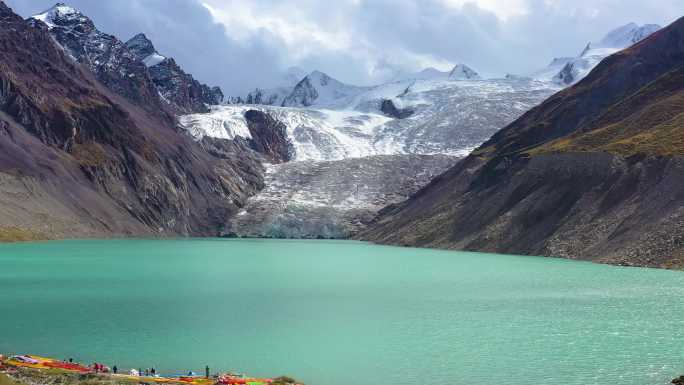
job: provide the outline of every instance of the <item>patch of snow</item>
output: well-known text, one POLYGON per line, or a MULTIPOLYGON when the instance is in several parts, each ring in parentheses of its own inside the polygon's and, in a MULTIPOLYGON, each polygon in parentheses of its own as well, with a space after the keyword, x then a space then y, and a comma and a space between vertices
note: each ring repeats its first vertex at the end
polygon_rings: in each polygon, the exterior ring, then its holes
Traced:
POLYGON ((152 67, 162 62, 167 58, 155 52, 142 60, 144 64, 148 67, 152 67))
POLYGON ((37 15, 32 16, 33 19, 39 20, 46 24, 50 30, 56 26, 54 22, 55 19, 61 17, 78 14, 78 11, 73 8, 62 3, 57 3, 56 5, 45 11, 37 15))
POLYGON ((220 106, 213 106, 211 112, 206 114, 194 114, 181 116, 179 119, 180 124, 194 137, 198 140, 205 136, 231 140, 240 137, 248 139, 252 137, 243 114, 248 109, 239 109, 220 106))

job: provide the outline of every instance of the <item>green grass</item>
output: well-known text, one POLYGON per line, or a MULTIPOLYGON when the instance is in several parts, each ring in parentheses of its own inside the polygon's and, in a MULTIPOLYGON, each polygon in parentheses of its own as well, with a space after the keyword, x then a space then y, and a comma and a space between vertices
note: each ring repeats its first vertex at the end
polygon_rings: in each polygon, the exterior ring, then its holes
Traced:
POLYGON ((1 373, 0 374, 0 385, 25 385, 23 384, 18 382, 12 379, 6 375, 1 373))
POLYGON ((35 231, 9 226, 0 226, 0 242, 24 242, 29 241, 44 240, 48 238, 40 233, 35 231))
POLYGON ((624 156, 640 154, 667 156, 684 155, 684 82, 684 69, 678 69, 663 76, 630 96, 610 107, 590 126, 569 135, 541 145, 528 152, 532 155, 550 152, 606 152, 624 156))

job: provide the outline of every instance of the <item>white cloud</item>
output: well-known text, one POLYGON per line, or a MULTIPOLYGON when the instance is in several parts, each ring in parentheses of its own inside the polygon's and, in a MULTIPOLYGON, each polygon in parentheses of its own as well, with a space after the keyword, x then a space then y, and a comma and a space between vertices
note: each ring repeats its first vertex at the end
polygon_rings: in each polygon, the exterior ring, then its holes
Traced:
POLYGON ((491 12, 504 21, 512 17, 521 16, 527 14, 529 11, 528 1, 524 0, 443 0, 446 5, 448 6, 461 8, 466 5, 474 5, 484 10, 491 12))
MULTIPOLYGON (((90 16, 102 30, 125 39, 144 31, 155 43, 160 52, 173 57, 186 69, 202 81, 222 86, 228 95, 242 94, 254 86, 266 86, 277 79, 279 70, 292 66, 321 70, 343 81, 360 84, 369 84, 384 80, 398 71, 416 71, 426 67, 434 67, 445 70, 455 63, 463 62, 486 76, 501 75, 505 73, 528 73, 542 67, 554 57, 578 54, 590 39, 596 41, 611 29, 630 22, 667 24, 684 14, 684 0, 333 0, 118 0, 114 1, 66 0, 90 16)), ((26 17, 52 6, 56 0, 4 0, 26 17)))
POLYGON ((295 8, 284 10, 281 6, 275 5, 267 11, 256 6, 256 2, 240 1, 223 1, 212 0, 201 3, 211 14, 216 22, 223 24, 229 37, 239 40, 245 40, 261 33, 266 32, 281 39, 290 53, 299 58, 316 49, 337 50, 345 50, 350 48, 350 36, 341 30, 332 30, 324 27, 309 19, 295 8))

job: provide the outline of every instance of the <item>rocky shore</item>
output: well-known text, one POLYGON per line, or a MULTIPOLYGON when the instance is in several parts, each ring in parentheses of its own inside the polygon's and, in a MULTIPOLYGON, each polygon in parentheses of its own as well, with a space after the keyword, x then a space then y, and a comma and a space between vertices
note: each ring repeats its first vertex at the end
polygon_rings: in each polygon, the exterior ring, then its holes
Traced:
POLYGON ((143 373, 134 368, 129 371, 111 369, 101 364, 93 364, 93 366, 86 366, 76 363, 47 358, 28 355, 6 357, 0 354, 0 385, 132 385, 137 384, 144 385, 159 384, 182 385, 304 385, 291 378, 284 376, 273 378, 253 378, 238 374, 226 373, 209 375, 209 370, 207 366, 207 375, 198 376, 191 372, 188 376, 173 377, 157 375, 152 368, 151 375, 147 370, 143 373))

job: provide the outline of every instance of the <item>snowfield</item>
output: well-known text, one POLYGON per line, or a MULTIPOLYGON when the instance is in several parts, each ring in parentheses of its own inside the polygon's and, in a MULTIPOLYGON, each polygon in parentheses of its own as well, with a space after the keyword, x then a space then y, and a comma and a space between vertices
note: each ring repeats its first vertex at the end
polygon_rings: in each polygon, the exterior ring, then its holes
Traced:
POLYGON ((470 80, 405 80, 368 88, 358 88, 352 93, 346 85, 343 92, 327 91, 324 99, 307 107, 279 107, 264 105, 232 105, 214 106, 210 113, 181 116, 181 124, 198 140, 205 136, 228 139, 237 137, 250 138, 250 133, 243 113, 252 108, 267 112, 287 126, 288 135, 295 148, 295 160, 337 160, 378 155, 413 154, 442 154, 454 156, 464 156, 498 130, 559 89, 551 84, 523 78, 518 79, 470 80), (387 116, 379 109, 383 100, 390 100, 399 109, 410 109, 414 113, 407 118, 399 119, 387 116))

